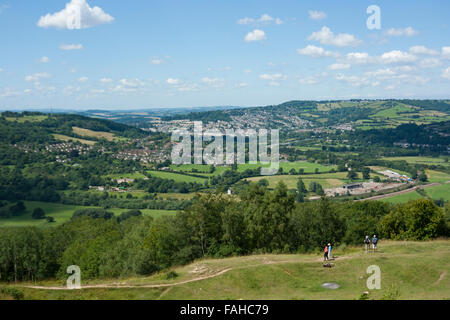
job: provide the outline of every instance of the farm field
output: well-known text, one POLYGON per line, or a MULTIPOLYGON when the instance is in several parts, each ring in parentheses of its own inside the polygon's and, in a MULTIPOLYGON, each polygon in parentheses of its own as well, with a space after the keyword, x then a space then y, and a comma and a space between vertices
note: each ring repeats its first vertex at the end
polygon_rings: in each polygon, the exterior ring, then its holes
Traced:
MULTIPOLYGON (((55 203, 24 201, 27 211, 20 216, 7 219, 0 219, 0 227, 23 227, 27 226, 40 227, 51 227, 60 225, 70 220, 74 212, 81 209, 92 208, 97 208, 95 207, 79 206, 67 205, 55 203), (39 207, 43 209, 47 216, 51 216, 55 218, 55 223, 48 223, 45 219, 39 220, 33 219, 31 216, 34 209, 39 207)), ((168 214, 173 214, 177 211, 165 210, 158 210, 142 209, 141 212, 146 215, 157 217, 168 214)), ((107 210, 114 213, 117 216, 124 212, 131 210, 129 209, 112 208, 107 210)))
POLYGON ((27 116, 19 117, 6 117, 6 120, 9 121, 15 122, 16 120, 18 123, 33 122, 40 122, 48 118, 48 116, 46 115, 35 115, 31 116, 29 115, 25 115, 27 116))
POLYGON ((94 141, 83 139, 76 138, 64 135, 58 134, 53 134, 53 135, 55 139, 67 142, 68 141, 80 142, 80 143, 88 145, 92 145, 96 144, 96 141, 94 141))
POLYGON ((203 183, 208 179, 206 178, 195 177, 191 176, 172 172, 159 171, 155 171, 151 170, 147 172, 153 176, 165 179, 171 179, 175 181, 176 182, 182 182, 191 183, 189 182, 203 183))
POLYGON ((395 161, 405 161, 409 163, 416 164, 437 165, 442 165, 449 166, 450 164, 444 160, 446 160, 446 159, 442 157, 430 157, 410 156, 412 157, 407 156, 405 157, 388 157, 382 158, 382 160, 395 161))
POLYGON ((428 176, 428 180, 431 182, 435 182, 444 183, 448 181, 450 181, 450 174, 448 174, 444 172, 432 170, 425 170, 426 175, 428 176))
POLYGON ((37 289, 34 283, 24 283, 13 286, 24 292, 25 299, 61 300, 68 299, 111 299, 115 300, 128 299, 190 299, 194 300, 227 299, 259 300, 264 299, 287 299, 328 300, 339 299, 352 300, 359 299, 364 291, 368 291, 366 284, 368 276, 366 270, 369 265, 378 265, 382 271, 381 290, 369 290, 369 299, 386 300, 450 299, 450 279, 447 273, 450 267, 450 240, 438 240, 425 242, 385 241, 381 240, 378 252, 366 254, 361 247, 335 248, 335 268, 323 268, 321 254, 275 255, 257 255, 219 259, 204 259, 182 267, 171 268, 179 276, 170 280, 165 279, 166 270, 150 277, 138 277, 120 280, 120 285, 129 287, 118 288, 117 280, 108 280, 82 281, 82 286, 94 286, 80 290, 51 290, 60 287, 61 281, 47 281, 37 283, 37 289), (341 286, 335 290, 329 290, 320 286, 326 282, 335 282, 341 286))
POLYGON ((446 183, 436 186, 428 187, 424 188, 425 194, 426 192, 426 197, 420 194, 416 191, 414 191, 407 193, 384 198, 380 200, 396 204, 399 203, 404 203, 412 200, 428 198, 435 200, 445 199, 443 201, 450 201, 450 183, 446 183))
POLYGON ((76 127, 72 127, 72 131, 76 134, 85 137, 89 137, 98 139, 102 139, 103 138, 109 141, 112 141, 116 139, 116 137, 113 133, 98 131, 94 131, 87 129, 76 127))

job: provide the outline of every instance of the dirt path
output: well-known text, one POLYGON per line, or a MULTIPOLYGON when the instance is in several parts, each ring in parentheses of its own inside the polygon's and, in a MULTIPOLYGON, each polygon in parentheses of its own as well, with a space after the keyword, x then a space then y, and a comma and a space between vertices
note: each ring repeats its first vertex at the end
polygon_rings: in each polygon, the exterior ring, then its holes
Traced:
POLYGON ((439 183, 432 183, 430 184, 418 186, 408 189, 396 192, 386 194, 372 197, 358 200, 354 200, 357 201, 376 200, 385 198, 397 195, 404 194, 416 191, 418 189, 426 188, 429 187, 442 185, 439 183))
MULTIPOLYGON (((105 288, 155 288, 170 287, 189 283, 208 279, 216 277, 221 275, 233 269, 231 268, 227 268, 211 275, 205 276, 200 277, 175 283, 163 284, 141 285, 112 284, 108 284, 86 285, 81 287, 81 289, 105 288)), ((46 290, 70 290, 66 287, 48 286, 23 286, 26 288, 46 290)))
POLYGON ((439 284, 443 279, 445 277, 446 273, 445 271, 441 273, 439 279, 433 284, 435 285, 439 284))
MULTIPOLYGON (((100 284, 86 285, 81 287, 81 289, 93 289, 97 288, 108 289, 133 288, 171 288, 171 287, 204 280, 214 278, 224 274, 232 270, 237 269, 250 268, 259 266, 264 265, 271 265, 291 263, 308 262, 323 262, 323 258, 310 258, 299 261, 297 260, 283 260, 275 261, 264 259, 259 263, 247 265, 239 267, 231 268, 226 268, 213 273, 206 276, 202 276, 187 280, 173 283, 162 284, 134 285, 129 285, 125 283, 100 284)), ((26 288, 44 290, 71 290, 66 287, 58 286, 22 286, 26 288)), ((342 260, 347 259, 352 257, 350 256, 343 256, 341 257, 336 257, 336 260, 342 260)), ((166 292, 166 291, 162 293, 163 296, 166 292)))

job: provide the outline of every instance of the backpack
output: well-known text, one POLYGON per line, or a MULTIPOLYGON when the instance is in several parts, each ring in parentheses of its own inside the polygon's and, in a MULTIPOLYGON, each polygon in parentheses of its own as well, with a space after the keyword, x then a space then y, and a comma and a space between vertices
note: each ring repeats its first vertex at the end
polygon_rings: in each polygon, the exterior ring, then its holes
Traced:
POLYGON ((364 241, 365 244, 369 244, 370 243, 370 239, 368 238, 367 237, 364 241))

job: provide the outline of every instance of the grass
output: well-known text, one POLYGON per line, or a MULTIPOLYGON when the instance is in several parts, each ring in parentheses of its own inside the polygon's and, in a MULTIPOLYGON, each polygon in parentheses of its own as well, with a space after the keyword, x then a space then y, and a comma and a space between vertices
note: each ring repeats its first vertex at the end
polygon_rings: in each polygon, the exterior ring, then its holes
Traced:
MULTIPOLYGON (((332 169, 337 169, 337 166, 326 166, 319 164, 303 161, 298 161, 296 162, 280 162, 279 167, 283 169, 284 172, 288 172, 292 169, 294 169, 298 172, 299 169, 304 169, 304 173, 315 173, 316 168, 321 172, 328 172, 332 169)), ((271 166, 269 165, 264 165, 260 164, 242 164, 238 165, 238 171, 244 171, 247 169, 255 169, 259 167, 266 166, 271 166)))
POLYGON ((448 181, 450 181, 450 175, 444 172, 432 170, 425 170, 425 172, 428 178, 429 182, 435 183, 434 182, 444 183, 448 181))
MULTIPOLYGON (((0 219, 0 227, 21 227, 30 226, 47 228, 60 225, 70 220, 74 212, 81 209, 90 208, 97 208, 95 207, 79 206, 67 205, 55 203, 24 201, 26 212, 20 216, 7 219, 0 219), (47 216, 51 216, 55 218, 55 223, 48 223, 45 219, 41 220, 32 219, 32 213, 34 209, 39 207, 43 209, 47 216)), ((168 214, 173 214, 177 211, 165 210, 160 210, 142 209, 141 212, 145 215, 156 217, 168 214)), ((129 209, 112 208, 107 210, 114 213, 117 216, 126 211, 131 210, 129 209)))
POLYGON ((115 140, 116 136, 114 134, 107 132, 98 131, 94 131, 87 129, 77 127, 73 126, 75 127, 72 127, 72 131, 76 134, 85 137, 89 137, 99 139, 105 139, 109 141, 111 141, 115 140))
POLYGON ((30 122, 40 122, 47 119, 49 117, 46 115, 34 115, 32 116, 14 117, 6 117, 7 122, 8 121, 21 123, 30 122))
POLYGON ((145 175, 139 172, 135 172, 133 173, 127 173, 115 174, 111 174, 103 176, 105 178, 116 179, 114 180, 121 179, 145 179, 146 177, 145 175))
POLYGON ((206 180, 206 178, 195 177, 171 172, 159 171, 148 171, 152 176, 161 178, 166 179, 171 179, 175 181, 176 182, 187 182, 185 183, 194 182, 203 184, 206 180))
MULTIPOLYGON (((450 268, 450 240, 440 240, 425 242, 397 242, 380 240, 378 252, 366 254, 361 247, 336 248, 334 254, 338 258, 333 262, 334 268, 324 268, 321 254, 275 255, 259 255, 221 259, 209 259, 197 261, 187 266, 172 268, 179 276, 173 279, 166 279, 167 270, 149 277, 137 277, 126 279, 119 279, 121 283, 137 286, 137 288, 97 288, 78 290, 42 290, 20 287, 27 299, 155 299, 207 300, 214 299, 224 300, 229 299, 257 300, 264 299, 274 300, 281 299, 293 300, 301 299, 313 300, 358 299, 364 291, 370 291, 369 299, 450 299, 450 279, 447 273, 450 268), (381 290, 367 290, 367 280, 370 275, 365 272, 370 265, 379 265, 381 272, 381 290), (167 287, 155 288, 144 288, 138 286, 156 284, 174 284, 209 275, 214 277, 167 287), (341 287, 334 290, 325 289, 320 286, 326 282, 337 282, 341 287), (219 271, 229 270, 219 275, 219 271)), ((82 285, 91 284, 110 284, 118 281, 116 279, 89 281, 82 280, 82 285)), ((62 285, 63 281, 46 281, 39 285, 62 285)))
POLYGON ((415 191, 407 193, 404 194, 396 195, 389 197, 383 198, 380 200, 384 201, 389 202, 394 204, 405 203, 411 200, 415 200, 424 198, 424 197, 415 191))
POLYGON ((416 164, 437 165, 450 165, 448 162, 445 162, 445 158, 439 157, 430 157, 410 156, 407 156, 403 157, 390 157, 382 158, 382 160, 395 161, 405 161, 409 163, 416 164))
POLYGON ((248 181, 256 182, 260 180, 265 179, 269 182, 269 188, 273 189, 281 181, 283 181, 289 189, 296 189, 297 185, 298 179, 301 178, 308 189, 310 182, 316 182, 321 184, 324 189, 326 188, 337 187, 345 184, 346 183, 342 180, 334 178, 314 178, 310 179, 309 176, 287 175, 276 175, 274 176, 259 177, 255 177, 244 179, 248 181))
POLYGON ((53 134, 54 138, 58 140, 65 141, 67 142, 68 141, 80 142, 80 143, 88 145, 92 145, 96 144, 96 141, 87 140, 83 139, 76 138, 64 135, 58 134, 53 134))
POLYGON ((411 200, 422 199, 427 197, 434 200, 444 199, 444 201, 450 201, 450 183, 445 183, 441 185, 424 188, 426 195, 426 197, 423 196, 416 191, 408 193, 397 195, 390 197, 383 198, 382 201, 387 201, 394 204, 407 202, 411 200))

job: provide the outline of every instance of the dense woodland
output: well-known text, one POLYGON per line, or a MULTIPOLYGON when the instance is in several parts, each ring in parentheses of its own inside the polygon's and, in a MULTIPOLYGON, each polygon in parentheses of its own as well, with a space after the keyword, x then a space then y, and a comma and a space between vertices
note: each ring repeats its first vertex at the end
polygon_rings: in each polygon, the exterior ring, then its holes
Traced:
POLYGON ((75 264, 81 267, 83 278, 99 278, 138 275, 148 275, 175 265, 185 264, 202 257, 223 257, 256 253, 291 253, 320 252, 323 245, 330 242, 335 246, 362 244, 365 235, 377 234, 382 239, 424 240, 450 235, 450 208, 441 209, 430 200, 418 200, 401 205, 391 206, 386 203, 373 201, 353 203, 336 203, 324 198, 317 202, 297 203, 292 195, 281 182, 274 191, 269 191, 264 186, 252 184, 238 198, 221 194, 208 194, 197 198, 191 206, 173 216, 166 216, 156 219, 142 216, 138 210, 127 212, 117 217, 106 209, 84 210, 75 212, 71 221, 61 226, 53 228, 4 228, 0 234, 0 281, 37 280, 56 277, 65 278, 67 266, 75 264))

